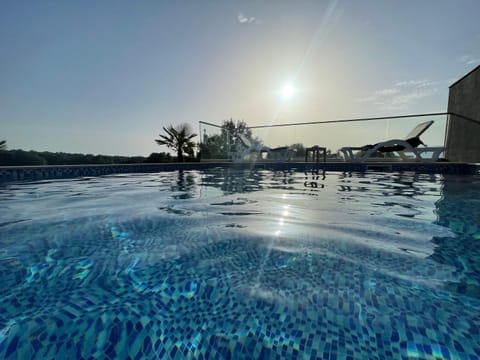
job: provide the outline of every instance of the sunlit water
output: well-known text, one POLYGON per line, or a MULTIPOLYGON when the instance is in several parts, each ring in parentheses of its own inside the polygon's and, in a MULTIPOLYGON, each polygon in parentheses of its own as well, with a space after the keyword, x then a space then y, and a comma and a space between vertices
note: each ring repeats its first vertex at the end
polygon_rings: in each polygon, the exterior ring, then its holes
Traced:
POLYGON ((217 168, 209 171, 188 171, 4 184, 0 187, 0 358, 17 359, 129 358, 204 359, 298 358, 359 359, 412 358, 427 359, 480 359, 480 179, 473 177, 377 173, 361 174, 248 171, 217 168))

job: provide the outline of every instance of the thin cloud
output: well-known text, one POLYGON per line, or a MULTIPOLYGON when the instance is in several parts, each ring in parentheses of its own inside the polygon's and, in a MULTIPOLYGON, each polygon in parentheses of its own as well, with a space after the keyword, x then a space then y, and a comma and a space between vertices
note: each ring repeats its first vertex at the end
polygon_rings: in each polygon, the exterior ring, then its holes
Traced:
POLYGON ((394 105, 407 105, 420 99, 430 96, 434 94, 439 90, 435 88, 431 88, 433 89, 418 90, 414 90, 408 93, 400 94, 396 96, 391 99, 391 103, 394 105))
POLYGON ((399 81, 395 83, 394 82, 394 86, 399 87, 410 86, 419 88, 422 87, 428 87, 432 85, 432 84, 433 83, 426 79, 418 79, 420 80, 415 80, 399 81))
POLYGON ((373 102, 375 103, 382 102, 384 98, 389 98, 387 97, 393 96, 399 93, 400 91, 399 89, 393 88, 388 88, 384 89, 375 91, 372 95, 369 96, 364 98, 358 99, 359 102, 373 102))
POLYGON ((387 88, 382 90, 376 91, 376 96, 390 96, 398 94, 400 91, 400 90, 393 88, 387 88))
POLYGON ((480 58, 470 55, 464 55, 459 58, 460 62, 461 62, 467 65, 473 65, 480 64, 480 58))
POLYGON ((237 18, 238 23, 243 24, 259 23, 259 21, 254 17, 248 17, 243 14, 244 13, 240 13, 242 12, 238 13, 237 18))
POLYGON ((379 107, 385 110, 406 110, 411 105, 422 99, 433 95, 438 92, 438 88, 439 82, 434 82, 427 79, 414 79, 408 80, 394 82, 392 87, 379 90, 377 90, 369 96, 357 100, 360 102, 370 103, 379 107))

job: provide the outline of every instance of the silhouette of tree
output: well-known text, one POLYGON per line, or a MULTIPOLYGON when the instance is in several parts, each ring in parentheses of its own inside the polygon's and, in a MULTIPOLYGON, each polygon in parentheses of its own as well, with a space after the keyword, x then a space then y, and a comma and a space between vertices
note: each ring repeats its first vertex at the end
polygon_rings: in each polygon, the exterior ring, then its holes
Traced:
POLYGON ((151 153, 147 159, 146 158, 145 162, 150 163, 160 163, 173 162, 173 159, 169 153, 162 152, 160 153, 151 153))
POLYGON ((240 133, 250 139, 255 144, 259 142, 259 140, 253 137, 252 132, 248 127, 246 122, 242 120, 240 121, 235 121, 232 119, 228 120, 224 120, 221 128, 221 132, 222 133, 208 136, 204 136, 203 141, 199 145, 201 159, 229 159, 229 153, 234 147, 237 142, 238 136, 240 133))
POLYGON ((289 146, 291 151, 293 151, 295 155, 295 157, 302 159, 305 157, 305 150, 306 152, 304 145, 301 143, 295 143, 289 146))
POLYGON ((232 119, 228 120, 224 120, 222 126, 222 137, 226 139, 227 143, 231 146, 236 143, 239 134, 242 134, 251 140, 255 140, 252 135, 252 131, 248 127, 245 121, 241 120, 236 122, 232 119))
POLYGON ((6 142, 7 141, 4 140, 0 141, 0 150, 6 150, 7 146, 6 147, 6 142))
POLYGON ((155 142, 160 145, 165 145, 169 148, 174 149, 177 153, 177 162, 184 162, 184 154, 187 154, 193 157, 194 153, 195 144, 191 139, 198 135, 192 132, 189 124, 185 123, 175 126, 171 125, 167 128, 163 127, 164 132, 165 130, 166 135, 159 134, 160 139, 156 139, 155 142))

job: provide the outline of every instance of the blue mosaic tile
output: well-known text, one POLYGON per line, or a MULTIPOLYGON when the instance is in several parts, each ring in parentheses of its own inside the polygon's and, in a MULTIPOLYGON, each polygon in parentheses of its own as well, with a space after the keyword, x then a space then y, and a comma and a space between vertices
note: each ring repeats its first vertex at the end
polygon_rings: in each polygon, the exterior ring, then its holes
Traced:
MULTIPOLYGON (((341 177, 312 193, 325 195, 317 201, 309 197, 303 212, 299 211, 298 199, 306 196, 303 173, 298 183, 290 182, 293 188, 276 192, 268 190, 247 195, 209 202, 198 196, 143 198, 141 207, 133 203, 142 195, 135 186, 119 193, 124 212, 112 207, 102 207, 102 196, 95 196, 95 207, 85 206, 85 202, 74 208, 78 217, 65 218, 65 211, 39 217, 49 221, 2 222, 0 257, 0 291, 0 358, 163 358, 172 359, 279 358, 374 359, 397 358, 479 358, 478 336, 480 327, 478 286, 479 282, 478 225, 480 210, 460 194, 468 193, 471 200, 476 198, 464 184, 444 183, 442 196, 432 195, 435 179, 413 192, 403 182, 395 183, 411 192, 403 197, 381 178, 369 196, 354 188, 364 186, 369 178, 341 177), (278 220, 276 211, 285 193, 293 204, 287 224, 295 229, 291 234, 276 236, 264 230, 278 220), (431 253, 418 255, 409 239, 426 233, 431 253), (348 210, 368 223, 355 227, 356 221, 336 226, 348 210), (233 206, 258 211, 255 215, 221 215, 233 206), (348 183, 354 196, 348 204, 342 206, 340 188, 348 183), (317 211, 329 198, 323 191, 334 188, 335 206, 323 211, 317 211), (430 208, 414 198, 435 197, 434 206, 430 208), (188 209, 190 215, 165 210, 177 208, 179 202, 188 209), (436 220, 427 224, 421 220, 434 210, 436 220), (355 207, 367 198, 370 206, 366 212, 355 207), (397 215, 399 206, 411 218, 397 215), (233 222, 245 227, 225 227, 233 222), (388 221, 374 224, 379 217, 388 221), (146 213, 150 205, 155 214, 146 213), (444 230, 436 235, 439 226, 444 230)), ((12 208, 13 203, 4 192, 0 201, 12 208)), ((41 201, 53 201, 45 190, 41 201)), ((156 181, 152 197, 162 189, 156 181)), ((34 219, 33 208, 22 209, 34 219)), ((52 190, 53 185, 44 184, 42 189, 52 190)), ((101 183, 112 185, 107 177, 101 183)))

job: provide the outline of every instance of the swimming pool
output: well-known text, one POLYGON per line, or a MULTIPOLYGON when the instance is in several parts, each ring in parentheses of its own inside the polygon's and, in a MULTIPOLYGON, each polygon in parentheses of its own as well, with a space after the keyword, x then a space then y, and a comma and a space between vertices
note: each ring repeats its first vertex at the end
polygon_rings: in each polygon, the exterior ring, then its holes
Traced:
POLYGON ((469 176, 398 173, 332 173, 215 168, 201 171, 181 171, 0 184, 0 358, 96 358, 239 359, 262 358, 380 359, 391 358, 447 359, 480 359, 480 178, 469 176))

